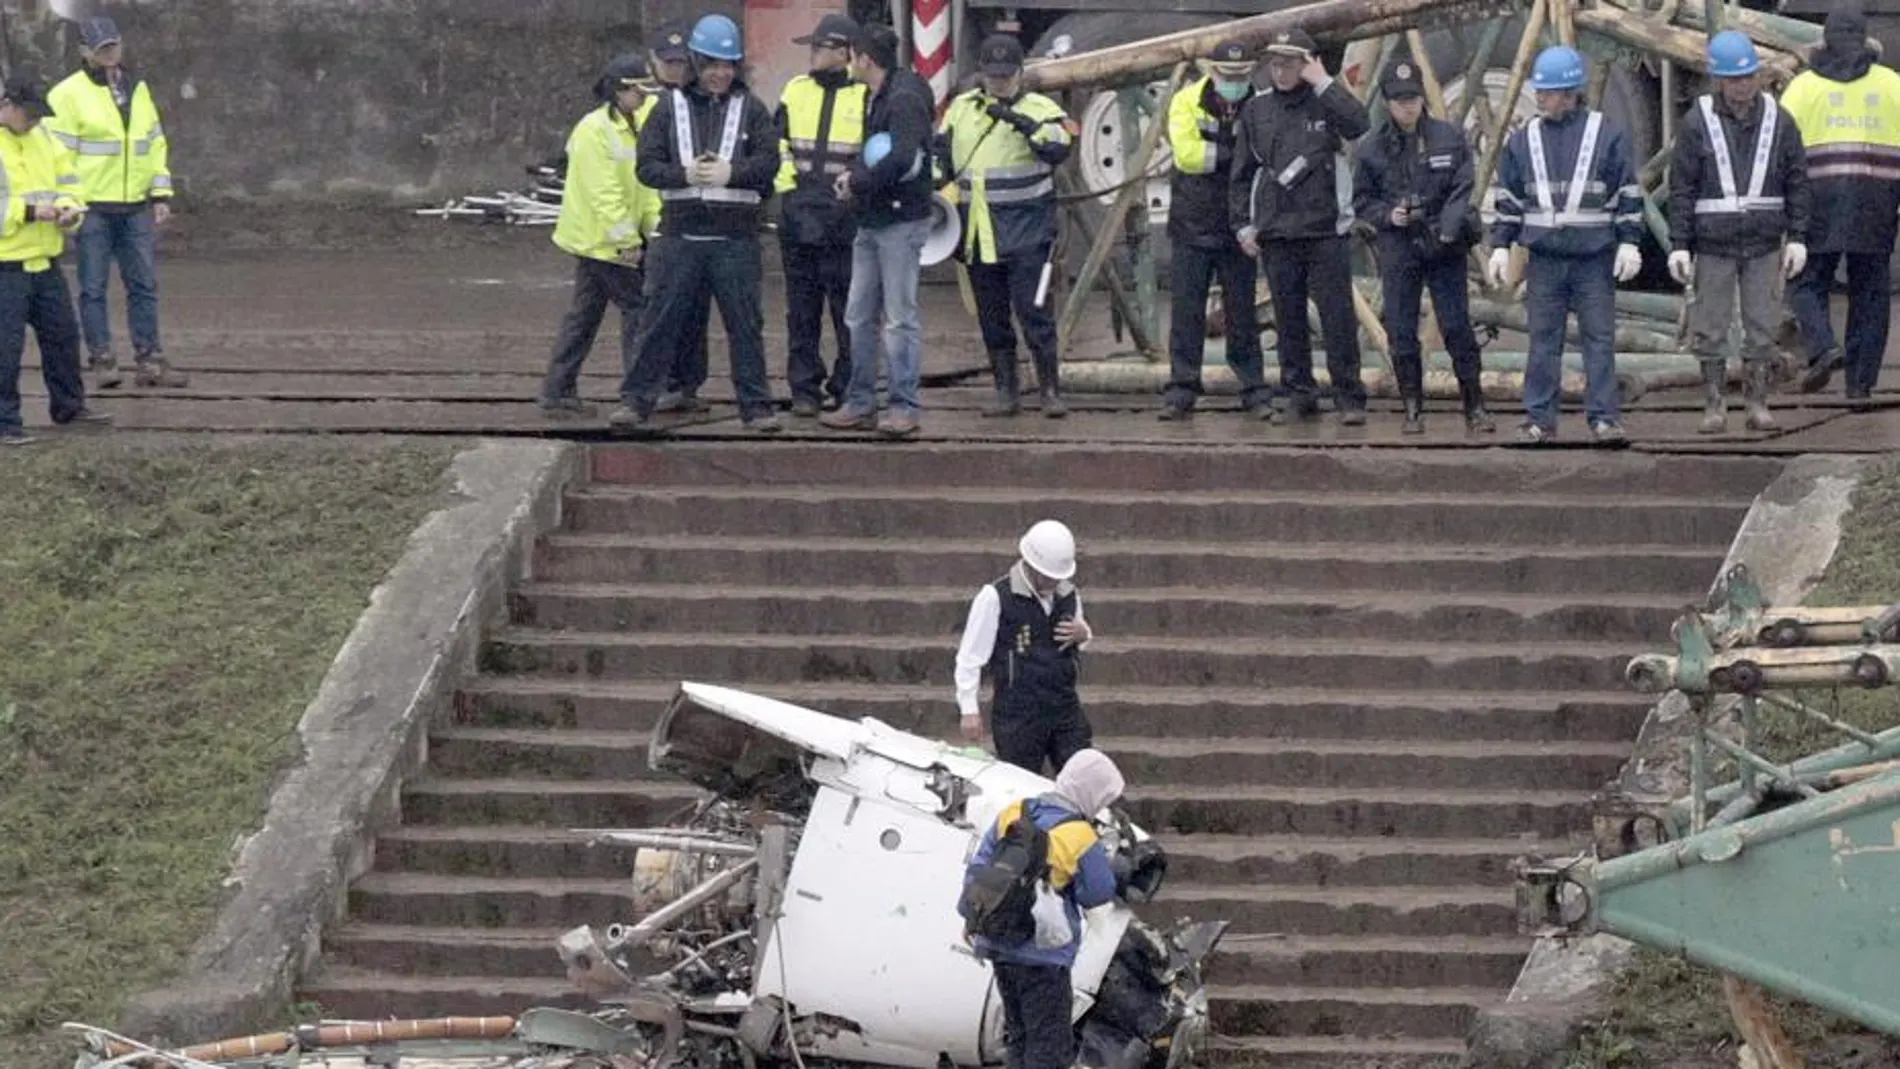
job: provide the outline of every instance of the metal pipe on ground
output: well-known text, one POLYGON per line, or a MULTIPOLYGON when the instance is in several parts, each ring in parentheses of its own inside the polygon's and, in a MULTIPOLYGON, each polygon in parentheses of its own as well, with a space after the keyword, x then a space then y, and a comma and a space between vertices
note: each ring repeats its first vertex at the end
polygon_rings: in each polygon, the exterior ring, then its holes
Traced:
MULTIPOLYGON (((1614 346, 1618 353, 1639 353, 1678 354, 1681 347, 1673 332, 1669 333, 1619 321, 1614 336, 1614 346)), ((1470 302, 1471 321, 1475 324, 1485 324, 1523 331, 1528 329, 1528 310, 1523 304, 1502 302, 1475 297, 1470 302)), ((1566 341, 1575 345, 1579 336, 1574 324, 1566 324, 1566 341)))

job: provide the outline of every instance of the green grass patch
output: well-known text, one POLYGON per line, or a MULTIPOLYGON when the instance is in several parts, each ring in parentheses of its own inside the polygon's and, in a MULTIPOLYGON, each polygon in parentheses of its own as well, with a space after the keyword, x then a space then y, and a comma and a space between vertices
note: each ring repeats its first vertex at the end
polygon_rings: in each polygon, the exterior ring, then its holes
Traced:
POLYGON ((424 515, 450 501, 446 467, 455 447, 442 441, 371 440, 239 442, 74 438, 0 458, 0 1067, 23 1069, 71 1065, 76 1046, 52 1031, 65 1019, 110 1024, 127 996, 165 982, 210 922, 238 835, 256 827, 278 774, 295 755, 295 726, 368 598, 424 515))
MULTIPOLYGON (((1733 1069, 1738 1042, 1718 974, 1656 951, 1639 947, 1634 964, 1617 979, 1610 1016, 1587 1031, 1569 1058, 1568 1069, 1733 1069)), ((1810 606, 1887 605, 1900 600, 1900 463, 1876 468, 1856 489, 1851 512, 1845 517, 1840 543, 1823 579, 1803 603, 1810 606)), ((1811 1066, 1833 1069, 1885 1069, 1900 1064, 1900 1040, 1870 1032, 1856 1023, 1806 1004, 1769 996, 1784 1029, 1811 1066)), ((1773 760, 1786 761, 1845 743, 1846 739, 1807 718, 1764 705, 1758 722, 1757 748, 1773 760)), ((1875 690, 1848 689, 1799 693, 1797 698, 1855 726, 1875 733, 1900 725, 1900 687, 1875 690)))

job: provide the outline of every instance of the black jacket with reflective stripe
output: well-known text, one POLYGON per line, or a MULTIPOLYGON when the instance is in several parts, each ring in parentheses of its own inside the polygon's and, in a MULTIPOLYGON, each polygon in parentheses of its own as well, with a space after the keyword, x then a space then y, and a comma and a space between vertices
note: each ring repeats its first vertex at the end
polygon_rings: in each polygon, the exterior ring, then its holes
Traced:
POLYGON ((1695 202, 1724 198, 1718 165, 1699 103, 1692 105, 1678 123, 1676 141, 1672 148, 1668 218, 1672 249, 1725 258, 1755 258, 1776 250, 1784 240, 1806 242, 1810 205, 1805 148, 1795 119, 1769 96, 1760 97, 1747 120, 1736 117, 1718 92, 1713 99, 1714 112, 1724 132, 1737 196, 1745 197, 1751 187, 1757 142, 1764 114, 1762 101, 1777 109, 1777 127, 1760 196, 1783 199, 1782 208, 1718 213, 1698 213, 1695 202))

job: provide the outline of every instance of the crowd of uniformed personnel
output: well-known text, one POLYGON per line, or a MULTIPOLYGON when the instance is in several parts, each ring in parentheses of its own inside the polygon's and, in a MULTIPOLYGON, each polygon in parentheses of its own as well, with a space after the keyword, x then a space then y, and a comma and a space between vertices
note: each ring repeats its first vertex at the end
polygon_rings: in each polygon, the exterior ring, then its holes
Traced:
POLYGON ((81 362, 82 343, 93 389, 111 389, 126 378, 113 351, 107 299, 111 268, 116 262, 126 291, 134 383, 148 387, 183 387, 189 379, 169 365, 160 347, 154 231, 168 220, 172 189, 166 136, 148 83, 124 61, 122 37, 112 18, 92 17, 77 23, 82 66, 50 88, 37 74, 12 70, 0 90, 0 447, 34 442, 23 426, 19 388, 27 329, 31 328, 39 348, 51 419, 56 424, 104 425, 110 418, 87 405, 88 388, 81 362), (78 313, 60 264, 69 240, 77 249, 78 313))
MULTIPOLYGON (((647 57, 621 57, 603 75, 603 108, 580 123, 568 148, 573 221, 564 214, 556 242, 582 258, 575 301, 541 401, 552 412, 580 410, 572 375, 608 299, 627 315, 627 375, 613 427, 640 434, 658 411, 700 408, 708 294, 721 305, 745 427, 766 434, 782 428, 767 387, 761 336, 757 234, 764 200, 779 194, 792 414, 834 429, 908 437, 919 431, 917 271, 909 250, 922 243, 931 187, 952 194, 961 228, 955 254, 967 273, 997 392, 987 416, 1022 412, 1018 332, 1031 356, 1044 416, 1065 415, 1048 283, 1058 215, 1054 173, 1072 151, 1077 126, 1052 99, 1023 89, 1023 49, 1013 37, 996 34, 978 45, 976 86, 952 99, 931 131, 929 88, 898 66, 891 31, 829 14, 809 37, 811 71, 788 84, 773 114, 744 90, 737 28, 719 15, 668 32, 647 57), (880 357, 888 363, 890 402, 881 418, 874 397, 880 357), (827 320, 837 341, 828 369, 820 335, 827 320), (619 199, 578 204, 615 184, 619 199)), ((1367 420, 1351 267, 1354 232, 1370 234, 1382 284, 1382 317, 1408 434, 1423 431, 1424 369, 1418 314, 1429 291, 1470 433, 1497 430, 1484 402, 1464 264, 1486 235, 1473 198, 1473 153, 1463 131, 1425 112, 1420 71, 1402 57, 1382 77, 1383 123, 1326 71, 1309 36, 1297 30, 1277 35, 1259 62, 1238 40, 1220 43, 1166 109, 1172 174, 1171 373, 1158 416, 1188 419, 1203 391, 1207 296, 1216 280, 1229 299, 1226 359, 1238 379, 1242 411, 1282 423, 1318 417, 1308 301, 1317 309, 1336 416, 1346 426, 1367 420), (1261 271, 1277 313, 1279 387, 1268 388, 1252 296, 1261 271)), ((1740 307, 1747 425, 1771 429, 1773 334, 1792 314, 1809 356, 1799 389, 1818 392, 1844 367, 1848 399, 1869 397, 1886 341, 1888 269, 1900 207, 1900 76, 1881 64, 1858 9, 1843 5, 1827 21, 1824 46, 1778 102, 1762 91, 1753 44, 1733 31, 1710 40, 1711 88, 1685 114, 1671 156, 1669 273, 1690 289, 1688 344, 1705 366, 1707 433, 1725 430, 1727 325, 1740 307), (1836 344, 1825 301, 1843 260, 1851 292, 1845 341, 1836 344)), ((1549 47, 1536 58, 1531 80, 1540 113, 1511 136, 1501 156, 1485 278, 1495 288, 1522 279, 1529 337, 1520 442, 1542 444, 1557 435, 1563 348, 1572 314, 1585 377, 1585 424, 1596 442, 1624 440, 1613 349, 1615 288, 1641 271, 1642 198, 1626 132, 1583 100, 1587 64, 1573 48, 1549 47)))

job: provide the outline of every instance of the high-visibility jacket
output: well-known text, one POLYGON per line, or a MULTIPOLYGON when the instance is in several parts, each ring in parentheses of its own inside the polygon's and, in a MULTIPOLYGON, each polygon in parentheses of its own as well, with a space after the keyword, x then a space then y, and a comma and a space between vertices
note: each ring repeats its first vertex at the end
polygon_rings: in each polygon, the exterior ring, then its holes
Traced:
POLYGON ((785 195, 780 214, 779 231, 782 242, 815 245, 850 245, 855 233, 850 204, 836 197, 833 186, 858 158, 865 137, 868 85, 851 80, 844 71, 825 71, 795 76, 783 90, 777 115, 782 161, 775 189, 785 195))
POLYGON ((1896 212, 1900 212, 1900 73, 1868 59, 1858 66, 1858 77, 1835 81, 1822 74, 1822 64, 1795 77, 1782 94, 1781 105, 1793 118, 1805 143, 1811 205, 1807 246, 1814 252, 1890 252, 1896 237, 1896 212))
POLYGON ((1675 143, 1672 147, 1668 217, 1671 246, 1698 255, 1751 260, 1779 249, 1784 241, 1805 242, 1810 209, 1806 159, 1800 135, 1791 116, 1764 92, 1744 116, 1739 116, 1720 93, 1700 95, 1678 123, 1675 143))
POLYGON ((148 83, 128 68, 119 68, 130 90, 127 106, 120 108, 103 73, 89 66, 68 76, 51 90, 47 99, 53 113, 44 120, 51 134, 76 155, 82 196, 88 204, 137 204, 173 195, 167 140, 148 83))
POLYGON ((639 182, 636 173, 638 129, 654 105, 655 97, 648 97, 630 124, 612 102, 592 110, 575 125, 566 144, 568 162, 560 211, 551 240, 559 247, 572 255, 615 262, 626 250, 637 248, 658 229, 661 204, 656 193, 639 182))
POLYGON ((967 262, 993 263, 1054 241, 1057 204, 1053 180, 1054 170, 1071 152, 1076 131, 1073 123, 1053 100, 1038 93, 1026 93, 1014 101, 1001 101, 976 88, 957 97, 945 113, 940 130, 948 140, 945 180, 954 180, 964 236, 960 252, 967 262), (1007 122, 991 116, 986 109, 1000 102, 1036 125, 1029 137, 1007 122))
POLYGON ((1168 110, 1167 137, 1174 161, 1167 232, 1172 242, 1206 248, 1227 249, 1235 246, 1234 228, 1230 224, 1228 185, 1235 141, 1234 125, 1245 100, 1228 102, 1215 91, 1213 78, 1205 77, 1182 88, 1171 99, 1168 110))
POLYGON ((1521 243, 1533 253, 1552 256, 1587 257, 1605 254, 1620 244, 1638 244, 1643 230, 1641 193, 1622 129, 1600 112, 1580 107, 1557 119, 1535 118, 1508 139, 1499 165, 1492 244, 1499 248, 1521 243))
POLYGON ((64 238, 56 223, 48 221, 28 221, 33 207, 43 204, 76 208, 82 206, 76 194, 81 181, 71 166, 73 158, 55 139, 43 121, 22 135, 0 126, 0 232, 0 262, 21 263, 29 273, 46 270, 63 249, 64 238))

